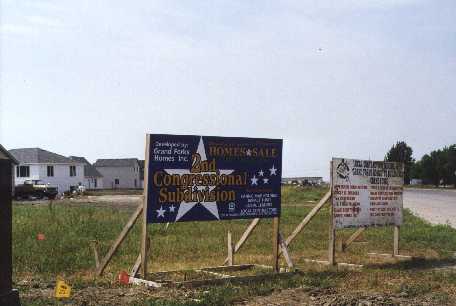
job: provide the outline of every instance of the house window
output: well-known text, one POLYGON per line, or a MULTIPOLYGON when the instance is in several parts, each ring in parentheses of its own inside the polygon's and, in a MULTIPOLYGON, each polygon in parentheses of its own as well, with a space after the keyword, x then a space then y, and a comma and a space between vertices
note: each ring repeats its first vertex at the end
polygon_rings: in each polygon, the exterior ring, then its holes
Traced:
POLYGON ((30 167, 28 166, 18 166, 16 169, 16 173, 17 177, 29 177, 30 175, 30 167))
POLYGON ((76 176, 76 166, 70 166, 70 176, 72 177, 76 176))
POLYGON ((136 189, 137 185, 137 179, 134 179, 134 186, 136 189))
POLYGON ((97 188, 97 178, 94 178, 94 188, 97 188))
POLYGON ((47 176, 50 177, 54 177, 54 166, 47 166, 47 176))
POLYGON ((116 178, 115 181, 115 185, 119 185, 120 184, 119 179, 116 178))

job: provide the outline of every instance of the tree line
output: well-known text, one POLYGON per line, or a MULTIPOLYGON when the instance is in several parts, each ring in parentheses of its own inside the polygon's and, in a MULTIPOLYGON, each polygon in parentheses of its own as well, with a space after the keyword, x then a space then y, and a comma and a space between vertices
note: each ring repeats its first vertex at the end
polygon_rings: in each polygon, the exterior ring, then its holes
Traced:
POLYGON ((456 143, 441 149, 434 150, 428 154, 426 154, 419 160, 415 160, 413 157, 413 149, 403 141, 399 141, 392 146, 385 156, 385 161, 403 162, 405 166, 404 183, 409 185, 412 179, 421 180, 422 184, 439 186, 440 185, 453 185, 456 189, 456 143))

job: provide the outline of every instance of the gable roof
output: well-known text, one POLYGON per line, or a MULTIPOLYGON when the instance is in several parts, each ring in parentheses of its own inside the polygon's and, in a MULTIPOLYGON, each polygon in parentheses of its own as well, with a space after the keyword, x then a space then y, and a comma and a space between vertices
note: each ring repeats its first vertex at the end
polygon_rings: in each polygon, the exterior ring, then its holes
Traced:
POLYGON ((48 151, 44 150, 40 148, 23 148, 19 149, 13 149, 8 151, 21 163, 65 163, 74 164, 75 162, 68 158, 64 156, 48 151))
POLYGON ((125 158, 121 159, 98 159, 94 164, 95 167, 133 167, 138 166, 138 159, 136 158, 125 158))
POLYGON ((15 165, 19 164, 18 160, 7 150, 0 144, 0 159, 2 158, 1 154, 2 152, 6 157, 12 161, 12 163, 17 164, 15 165))
POLYGON ((84 165, 84 176, 87 177, 95 177, 99 178, 104 176, 91 164, 83 157, 69 156, 70 159, 79 163, 83 163, 84 165))

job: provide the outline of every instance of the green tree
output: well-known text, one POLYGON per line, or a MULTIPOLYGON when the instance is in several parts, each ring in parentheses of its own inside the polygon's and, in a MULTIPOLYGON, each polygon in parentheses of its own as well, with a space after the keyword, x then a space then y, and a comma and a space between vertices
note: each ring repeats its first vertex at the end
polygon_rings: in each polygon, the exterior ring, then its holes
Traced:
POLYGON ((439 182, 439 177, 435 164, 435 154, 434 156, 427 154, 426 154, 422 157, 421 161, 422 173, 422 179, 425 184, 433 184, 437 186, 438 186, 439 182))
POLYGON ((432 184, 438 187, 440 184, 449 185, 453 185, 456 189, 456 143, 442 149, 432 151, 430 154, 425 154, 420 161, 416 162, 412 167, 411 176, 413 178, 421 178, 425 184, 432 184))
POLYGON ((423 175, 423 168, 422 163, 421 161, 417 161, 412 164, 412 165, 410 173, 410 178, 413 179, 422 179, 423 175))
POLYGON ((447 155, 445 150, 439 150, 441 149, 432 151, 429 155, 424 155, 422 159, 423 165, 423 178, 426 183, 431 183, 436 186, 439 186, 441 183, 446 184, 447 179, 446 175, 447 171, 447 155))
POLYGON ((405 168, 404 179, 404 184, 410 184, 410 174, 412 166, 414 162, 413 156, 413 151, 411 147, 407 145, 404 141, 398 141, 395 145, 394 144, 387 153, 385 157, 385 161, 396 162, 400 162, 404 163, 405 168))
POLYGON ((445 147, 442 151, 442 158, 441 156, 442 162, 442 179, 444 184, 447 185, 455 185, 456 188, 456 145, 452 145, 448 147, 445 147))

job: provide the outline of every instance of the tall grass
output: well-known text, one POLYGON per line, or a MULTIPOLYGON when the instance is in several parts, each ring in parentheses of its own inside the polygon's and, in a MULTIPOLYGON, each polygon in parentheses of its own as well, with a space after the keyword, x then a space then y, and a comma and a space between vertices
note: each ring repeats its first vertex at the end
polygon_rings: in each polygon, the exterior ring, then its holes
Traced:
MULTIPOLYGON (((52 209, 46 206, 34 207, 23 205, 15 205, 13 211, 13 254, 14 270, 16 274, 31 273, 43 275, 76 274, 89 275, 94 269, 94 258, 91 246, 92 241, 100 241, 100 256, 104 255, 127 221, 131 212, 99 207, 55 205, 52 209), (37 233, 45 234, 46 239, 41 241, 37 240, 37 233)), ((167 230, 164 224, 155 224, 150 226, 151 247, 150 256, 150 269, 154 271, 221 265, 226 255, 226 241, 227 231, 231 230, 237 241, 250 221, 245 220, 213 222, 192 222, 171 224, 167 230)), ((446 225, 433 226, 405 210, 404 223, 401 229, 401 252, 405 254, 450 257, 456 249, 456 230, 446 225)), ((293 259, 299 264, 302 258, 326 258, 327 250, 329 212, 326 206, 310 223, 291 245, 290 250, 293 259)), ((365 244, 355 244, 345 253, 337 253, 338 261, 367 263, 366 251, 391 252, 393 245, 392 227, 370 229, 364 233, 365 244)), ((269 264, 271 260, 271 220, 263 219, 239 253, 235 257, 235 263, 254 263, 269 264)), ((127 270, 132 266, 140 250, 140 219, 137 225, 133 228, 108 267, 107 272, 117 273, 121 270, 127 270)), ((283 236, 287 237, 312 207, 298 205, 282 208, 281 231, 283 236)), ((308 189, 291 191, 285 187, 284 199, 298 203, 304 199, 320 197, 326 190, 309 191, 308 189)), ((338 239, 347 238, 354 230, 344 230, 337 233, 338 239)))

